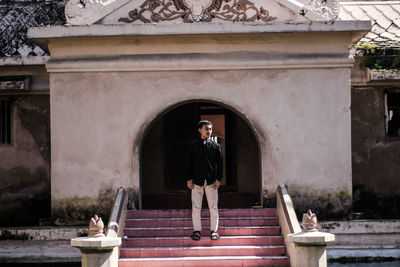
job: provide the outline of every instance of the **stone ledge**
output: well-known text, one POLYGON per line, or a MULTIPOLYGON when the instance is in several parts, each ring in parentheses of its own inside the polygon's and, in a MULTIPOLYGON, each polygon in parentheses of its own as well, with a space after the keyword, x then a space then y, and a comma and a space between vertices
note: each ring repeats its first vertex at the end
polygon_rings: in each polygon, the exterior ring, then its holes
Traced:
POLYGON ((24 235, 28 237, 33 241, 46 240, 52 241, 59 240, 69 240, 73 238, 79 237, 80 235, 88 232, 88 227, 81 226, 69 227, 52 227, 6 227, 0 228, 0 232, 1 234, 6 231, 13 235, 18 236, 24 235))
POLYGON ((71 247, 69 241, 0 241, 0 263, 11 263, 15 264, 20 263, 39 263, 80 262, 81 260, 81 254, 78 248, 71 247))
POLYGON ((111 249, 114 247, 118 246, 122 244, 121 238, 115 237, 83 237, 79 238, 75 238, 71 240, 71 246, 80 248, 93 249, 102 250, 107 249, 111 249))
POLYGON ((372 70, 368 69, 368 75, 369 81, 379 81, 392 80, 396 80, 396 81, 400 80, 400 71, 398 70, 381 70, 383 71, 377 70, 372 70))
POLYGON ((288 235, 287 237, 289 242, 293 242, 297 245, 303 246, 322 245, 327 245, 327 243, 335 241, 335 235, 329 233, 319 232, 300 232, 302 233, 297 233, 288 235))
POLYGON ((27 66, 38 65, 45 65, 47 61, 49 58, 49 56, 34 56, 20 57, 14 56, 16 57, 0 57, 0 66, 18 66, 23 65, 27 66))
POLYGON ((370 30, 371 25, 371 21, 346 21, 326 22, 314 21, 310 22, 306 21, 296 22, 273 22, 261 24, 259 23, 243 23, 221 24, 204 23, 186 24, 160 25, 156 24, 134 25, 101 25, 79 26, 64 26, 42 27, 29 28, 28 33, 28 37, 32 39, 61 38, 69 37, 120 36, 138 36, 161 35, 184 35, 207 34, 235 34, 258 33, 295 33, 318 32, 336 32, 359 31, 364 33, 370 30))
POLYGON ((319 228, 330 233, 337 234, 400 234, 400 220, 353 220, 351 221, 319 221, 319 228))

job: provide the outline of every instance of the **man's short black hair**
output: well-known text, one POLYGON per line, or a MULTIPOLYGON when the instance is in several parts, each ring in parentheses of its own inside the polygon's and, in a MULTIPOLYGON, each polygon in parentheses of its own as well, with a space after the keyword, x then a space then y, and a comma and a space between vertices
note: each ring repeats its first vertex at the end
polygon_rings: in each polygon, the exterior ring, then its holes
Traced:
POLYGON ((198 125, 198 129, 204 128, 203 127, 203 125, 211 125, 212 127, 212 123, 210 121, 206 120, 203 120, 199 121, 198 125))

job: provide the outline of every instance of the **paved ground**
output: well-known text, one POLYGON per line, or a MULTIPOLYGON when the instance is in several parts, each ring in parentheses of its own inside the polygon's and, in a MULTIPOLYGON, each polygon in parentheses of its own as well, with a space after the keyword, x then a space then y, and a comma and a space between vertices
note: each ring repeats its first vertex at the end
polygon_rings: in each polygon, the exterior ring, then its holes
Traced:
POLYGON ((400 262, 398 261, 393 261, 395 262, 390 262, 372 263, 328 263, 328 267, 398 267, 400 266, 400 262))
MULTIPOLYGON (((79 263, 81 259, 80 249, 70 247, 70 240, 56 241, 45 241, 41 240, 29 241, 14 241, 9 240, 5 241, 0 241, 0 266, 16 266, 15 263, 24 264, 18 266, 61 266, 72 266, 67 263, 79 263), (55 265, 51 265, 51 263, 58 263, 55 265)), ((348 250, 338 249, 334 250, 330 249, 328 252, 328 258, 352 257, 357 256, 375 256, 399 258, 400 253, 400 249, 388 249, 380 250, 376 249, 368 250, 348 250)), ((393 261, 395 262, 371 263, 329 263, 327 267, 400 267, 400 261, 393 261)))
POLYGON ((81 258, 80 250, 76 248, 70 247, 70 241, 0 241, 0 263, 29 263, 52 262, 79 262, 81 258))

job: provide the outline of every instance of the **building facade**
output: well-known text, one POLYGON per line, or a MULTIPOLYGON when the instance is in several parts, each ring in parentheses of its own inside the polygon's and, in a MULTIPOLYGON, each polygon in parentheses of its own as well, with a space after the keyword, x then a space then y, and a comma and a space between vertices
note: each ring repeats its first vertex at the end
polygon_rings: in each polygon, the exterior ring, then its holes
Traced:
MULTIPOLYGON (((23 104, 31 108, 25 114, 15 102, 5 108, 13 119, 12 131, 3 138, 12 137, 8 145, 1 146, 0 151, 8 160, 2 161, 1 172, 17 188, 21 188, 22 181, 31 181, 52 203, 53 213, 64 203, 78 199, 102 200, 111 198, 115 189, 121 186, 129 188, 138 208, 187 207, 184 175, 185 147, 196 135, 196 122, 204 117, 215 123, 215 140, 223 145, 225 158, 224 177, 221 195, 222 205, 233 206, 269 205, 278 184, 287 183, 301 203, 307 196, 331 193, 343 208, 338 214, 343 213, 352 197, 354 185, 363 178, 354 174, 356 144, 354 113, 350 112, 355 100, 353 59, 349 57, 349 49, 370 30, 370 22, 360 20, 331 22, 339 13, 335 2, 328 2, 324 13, 304 3, 293 4, 285 1, 241 1, 231 0, 189 5, 179 1, 110 1, 106 4, 74 1, 67 2, 65 9, 67 26, 31 28, 27 33, 32 42, 30 54, 17 58, 3 57, 2 76, 6 85, 15 77, 14 87, 29 79, 29 92, 13 90, 1 91, 4 99, 29 97, 23 104), (35 181, 33 170, 25 176, 13 171, 14 166, 32 166, 44 170, 35 181), (21 127, 28 131, 24 138, 32 138, 21 147, 17 132, 21 127), (32 158, 16 155, 28 147, 32 158), (41 48, 43 55, 30 56, 41 48), (33 113, 41 119, 30 119, 33 113)), ((10 190, 4 197, 17 196, 19 192, 10 190)), ((328 199, 328 206, 336 202, 328 199)))

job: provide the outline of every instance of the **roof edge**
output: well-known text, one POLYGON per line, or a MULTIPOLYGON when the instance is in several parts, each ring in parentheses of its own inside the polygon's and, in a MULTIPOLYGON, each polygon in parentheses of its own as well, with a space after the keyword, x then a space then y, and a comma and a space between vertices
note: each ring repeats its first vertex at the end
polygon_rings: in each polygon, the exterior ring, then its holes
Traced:
POLYGON ((35 40, 58 38, 85 37, 101 37, 124 36, 141 36, 164 35, 194 35, 217 34, 249 34, 272 33, 296 33, 319 32, 365 32, 370 30, 371 22, 368 20, 364 21, 336 21, 332 22, 326 21, 305 21, 283 22, 271 22, 262 24, 256 23, 252 23, 212 24, 182 24, 164 25, 156 24, 130 25, 101 25, 79 26, 62 26, 42 27, 28 28, 28 38, 35 40))

